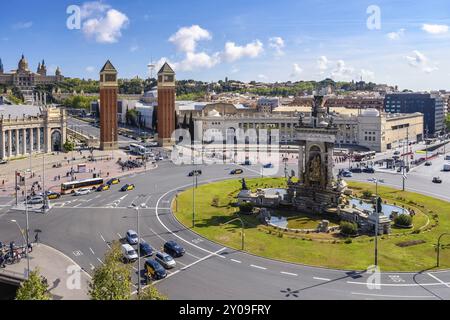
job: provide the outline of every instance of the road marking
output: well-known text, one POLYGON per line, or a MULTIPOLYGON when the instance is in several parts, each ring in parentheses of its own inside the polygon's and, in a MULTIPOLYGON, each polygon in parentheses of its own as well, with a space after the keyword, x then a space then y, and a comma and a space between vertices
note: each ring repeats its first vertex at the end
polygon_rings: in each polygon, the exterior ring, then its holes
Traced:
MULTIPOLYGON (((414 283, 408 284, 388 284, 384 283, 376 284, 380 286, 400 287, 414 287, 421 286, 419 287, 428 286, 439 286, 443 285, 448 286, 449 284, 450 283, 440 282, 438 283, 424 283, 418 284, 414 283)), ((364 285, 366 286, 368 284, 365 282, 357 282, 347 281, 347 283, 351 284, 364 285)))
POLYGON ((194 255, 188 252, 186 252, 186 254, 195 258, 196 259, 201 259, 201 258, 194 255))
POLYGON ((100 263, 104 265, 103 261, 99 258, 97 256, 97 259, 100 263))
POLYGON ((221 249, 206 256, 182 268, 183 271, 199 263, 208 259, 213 256, 218 256, 219 253, 227 249, 225 248, 221 248, 221 249))
POLYGON ((444 285, 449 288, 450 288, 449 284, 446 283, 437 277, 430 273, 427 273, 427 275, 428 275, 432 278, 444 285))
POLYGON ((253 264, 249 266, 251 267, 263 270, 267 270, 267 268, 255 265, 254 266, 253 264))
POLYGON ((230 260, 236 263, 240 263, 238 264, 243 263, 241 261, 233 259, 230 260))
POLYGON ((90 264, 91 270, 94 270, 95 268, 96 267, 92 264, 90 264))
POLYGON ((95 254, 92 248, 89 248, 92 254, 95 255, 95 254))
POLYGON ((138 269, 137 268, 133 266, 132 268, 136 271, 138 271, 138 269))
POLYGON ((83 203, 81 203, 77 205, 72 208, 77 208, 81 206, 83 203))
POLYGON ((122 235, 121 237, 120 233, 117 233, 117 235, 118 235, 120 239, 122 239, 122 235))
POLYGON ((292 276, 298 276, 298 274, 287 272, 282 272, 284 271, 280 272, 282 274, 292 276))
POLYGON ((106 242, 106 241, 102 234, 100 234, 101 239, 105 242, 106 242))
POLYGON ((331 281, 331 279, 318 277, 313 277, 313 279, 321 281, 331 281))
POLYGON ((396 295, 391 295, 375 294, 363 293, 355 292, 351 292, 352 295, 359 295, 370 296, 381 297, 400 298, 404 298, 423 299, 436 299, 436 297, 432 296, 414 296, 396 295))
POLYGON ((73 250, 73 255, 76 257, 82 256, 83 255, 82 251, 78 250, 74 251, 73 250))

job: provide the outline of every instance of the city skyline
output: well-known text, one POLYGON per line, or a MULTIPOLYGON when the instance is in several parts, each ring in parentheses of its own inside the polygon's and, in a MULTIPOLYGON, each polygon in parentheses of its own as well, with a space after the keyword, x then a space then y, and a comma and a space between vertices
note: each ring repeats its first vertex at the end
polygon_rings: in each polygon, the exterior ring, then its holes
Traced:
POLYGON ((447 89, 446 81, 450 65, 445 58, 449 50, 445 43, 449 38, 450 19, 446 18, 445 1, 437 0, 422 4, 399 1, 392 4, 387 1, 379 1, 376 5, 380 12, 379 28, 369 28, 368 21, 376 14, 370 1, 346 1, 346 6, 320 1, 281 1, 260 5, 255 1, 219 3, 174 1, 167 4, 136 1, 130 4, 115 0, 105 1, 45 1, 22 4, 4 4, 5 11, 12 13, 1 22, 0 40, 4 49, 0 55, 6 72, 15 68, 21 53, 25 54, 33 71, 42 58, 49 62, 48 72, 53 73, 58 65, 66 76, 96 79, 105 60, 110 59, 117 66, 120 78, 145 77, 149 75, 146 66, 152 59, 159 67, 166 60, 175 68, 179 79, 210 81, 227 78, 248 82, 252 80, 266 82, 332 79, 338 81, 362 80, 397 85, 401 89, 424 90, 447 89), (66 24, 72 13, 68 8, 75 4, 81 8, 81 29, 70 30, 66 24))

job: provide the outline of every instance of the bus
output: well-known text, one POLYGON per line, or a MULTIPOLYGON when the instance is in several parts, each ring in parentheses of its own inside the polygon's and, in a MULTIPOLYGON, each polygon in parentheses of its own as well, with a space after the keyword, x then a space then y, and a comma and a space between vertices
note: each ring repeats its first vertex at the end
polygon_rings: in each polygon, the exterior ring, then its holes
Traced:
POLYGON ((79 189, 84 188, 88 188, 95 189, 104 184, 104 180, 101 178, 94 178, 92 179, 88 179, 79 181, 75 181, 64 183, 61 186, 61 194, 63 195, 72 194, 79 189))
POLYGON ((137 144, 130 144, 129 149, 131 153, 140 156, 144 156, 149 154, 149 152, 147 148, 141 145, 137 144))
POLYGON ((374 151, 368 151, 370 152, 355 153, 353 156, 354 161, 359 162, 374 159, 376 155, 376 152, 374 151))

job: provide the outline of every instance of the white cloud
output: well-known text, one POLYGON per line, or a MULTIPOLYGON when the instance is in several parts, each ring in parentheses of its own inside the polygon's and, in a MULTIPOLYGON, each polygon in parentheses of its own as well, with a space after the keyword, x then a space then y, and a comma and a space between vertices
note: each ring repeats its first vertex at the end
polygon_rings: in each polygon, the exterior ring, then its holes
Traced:
POLYGON ((131 51, 129 52, 133 52, 132 53, 137 51, 141 48, 137 45, 132 45, 134 46, 131 46, 129 50, 131 51))
POLYGON ((190 27, 184 27, 180 29, 173 35, 169 39, 170 42, 174 43, 179 51, 184 52, 195 52, 196 46, 198 41, 205 40, 211 40, 212 37, 209 31, 204 29, 197 25, 193 25, 190 27))
POLYGON ((331 72, 331 76, 333 79, 342 80, 347 80, 351 79, 354 72, 353 68, 346 65, 345 61, 341 60, 336 61, 336 65, 335 69, 331 72))
POLYGON ((417 68, 423 71, 423 72, 430 73, 434 71, 439 70, 438 69, 435 63, 431 62, 425 55, 417 50, 413 50, 414 55, 412 56, 407 56, 405 57, 411 67, 417 68))
POLYGON ((179 66, 179 70, 184 71, 191 71, 197 69, 202 69, 204 68, 209 69, 220 63, 220 55, 221 54, 217 53, 213 55, 209 55, 204 52, 197 53, 193 52, 186 52, 186 58, 178 64, 179 66))
POLYGON ((96 17, 98 18, 100 17, 102 13, 106 12, 107 10, 111 8, 111 6, 100 1, 93 1, 91 2, 85 2, 81 7, 81 18, 84 19, 92 17, 96 17))
POLYGON ((225 60, 229 62, 233 62, 240 59, 245 57, 254 58, 258 57, 263 51, 263 44, 258 40, 253 41, 244 46, 238 46, 233 42, 227 42, 225 45, 225 49, 223 55, 225 60))
POLYGON ((375 77, 375 73, 372 71, 364 69, 361 69, 360 72, 360 77, 365 81, 373 81, 375 77))
POLYGON ((28 29, 32 27, 33 26, 33 22, 32 21, 28 21, 26 22, 19 22, 13 25, 13 29, 18 30, 24 29, 28 29))
POLYGON ((449 26, 447 25, 429 24, 423 24, 422 26, 422 30, 428 33, 435 35, 444 34, 448 32, 449 28, 449 26))
POLYGON ((403 37, 405 33, 405 29, 402 28, 395 32, 388 33, 387 35, 388 39, 393 40, 398 40, 403 37))
POLYGON ((86 66, 86 71, 89 73, 93 73, 95 70, 96 69, 92 66, 88 66, 87 68, 86 66))
POLYGON ((291 77, 296 77, 300 76, 300 75, 303 71, 303 69, 298 65, 300 64, 294 63, 293 66, 293 70, 291 74, 291 77))
POLYGON ((328 69, 329 65, 329 61, 327 57, 325 56, 320 56, 317 62, 318 69, 320 70, 320 74, 322 74, 328 69))
POLYGON ((280 56, 284 55, 284 51, 283 50, 285 46, 285 43, 283 38, 279 37, 273 37, 269 39, 269 47, 273 48, 275 50, 275 54, 278 56, 280 56))
POLYGON ((158 72, 166 62, 171 66, 174 71, 175 71, 178 69, 179 65, 179 63, 174 62, 169 59, 166 57, 161 57, 155 64, 155 68, 156 72, 158 72))
POLYGON ((125 14, 108 6, 98 2, 93 2, 91 3, 86 3, 85 5, 89 4, 82 14, 85 18, 92 17, 83 22, 83 33, 89 38, 94 38, 99 43, 114 43, 118 41, 122 34, 122 30, 128 26, 129 20, 125 14))

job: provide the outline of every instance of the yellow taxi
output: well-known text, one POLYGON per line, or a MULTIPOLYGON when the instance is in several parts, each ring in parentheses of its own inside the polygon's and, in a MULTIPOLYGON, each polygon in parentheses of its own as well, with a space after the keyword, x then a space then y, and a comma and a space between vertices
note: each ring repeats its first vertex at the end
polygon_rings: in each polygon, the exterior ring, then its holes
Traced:
POLYGON ((50 192, 47 193, 47 197, 49 200, 53 200, 58 199, 62 196, 61 195, 60 193, 50 191, 50 192))
POLYGON ((102 185, 98 187, 96 191, 99 192, 106 191, 110 190, 110 186, 106 184, 107 185, 102 185))
POLYGON ((112 185, 116 185, 120 183, 120 179, 116 178, 112 178, 114 179, 110 179, 107 183, 107 185, 111 186, 112 185))
POLYGON ((128 184, 124 185, 121 189, 122 192, 131 191, 135 189, 135 185, 133 184, 128 184))

